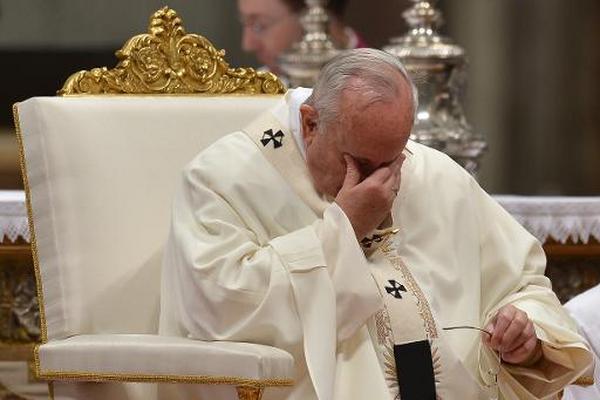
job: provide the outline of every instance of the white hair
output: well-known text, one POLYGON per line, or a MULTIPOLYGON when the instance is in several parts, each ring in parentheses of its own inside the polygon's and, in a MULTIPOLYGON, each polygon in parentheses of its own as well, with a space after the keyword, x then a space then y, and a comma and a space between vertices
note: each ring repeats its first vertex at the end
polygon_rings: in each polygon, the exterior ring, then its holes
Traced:
POLYGON ((368 97, 369 103, 377 101, 390 101, 398 98, 400 88, 396 77, 392 74, 384 72, 391 69, 399 72, 410 86, 412 91, 413 112, 416 116, 418 104, 418 94, 417 89, 400 60, 396 57, 384 51, 368 48, 363 48, 343 51, 332 59, 323 67, 315 84, 312 93, 304 103, 316 108, 319 116, 318 121, 319 127, 324 128, 333 121, 339 121, 341 117, 339 107, 340 100, 343 90, 355 90, 368 97))

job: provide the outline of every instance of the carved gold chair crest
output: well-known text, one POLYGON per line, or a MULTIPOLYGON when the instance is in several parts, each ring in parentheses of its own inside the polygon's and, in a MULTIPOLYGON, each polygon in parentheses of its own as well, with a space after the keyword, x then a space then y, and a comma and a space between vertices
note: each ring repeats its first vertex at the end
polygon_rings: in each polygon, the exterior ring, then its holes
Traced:
POLYGON ((232 93, 255 94, 261 93, 274 94, 284 93, 284 84, 271 72, 259 72, 251 68, 231 68, 224 59, 225 51, 216 49, 205 37, 195 34, 186 34, 180 18, 174 10, 164 7, 151 16, 148 33, 138 35, 128 40, 121 50, 115 52, 119 62, 115 68, 109 70, 105 67, 75 73, 67 79, 62 89, 58 91, 59 95, 120 93, 118 94, 183 94, 200 93, 221 94, 232 93))
POLYGON ((41 318, 41 343, 35 348, 35 374, 50 382, 54 399, 157 399, 180 398, 182 392, 166 394, 180 389, 191 398, 223 398, 258 399, 265 390, 283 390, 292 383, 294 363, 292 355, 273 347, 249 343, 211 342, 158 335, 158 323, 162 248, 169 231, 171 198, 180 180, 180 171, 200 150, 227 133, 238 130, 279 101, 285 87, 275 75, 250 68, 232 68, 224 59, 225 54, 200 35, 187 34, 176 12, 166 7, 152 15, 148 32, 131 38, 116 54, 119 61, 113 69, 101 68, 78 72, 69 77, 56 97, 37 97, 15 104, 14 110, 29 216, 41 318), (116 96, 123 94, 144 96, 116 96))

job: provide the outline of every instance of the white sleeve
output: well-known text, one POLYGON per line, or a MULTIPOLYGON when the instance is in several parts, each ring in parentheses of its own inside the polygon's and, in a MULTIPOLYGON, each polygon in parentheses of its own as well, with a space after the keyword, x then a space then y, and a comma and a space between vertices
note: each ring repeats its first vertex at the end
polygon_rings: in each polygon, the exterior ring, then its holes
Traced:
MULTIPOLYGON (((507 304, 511 304, 527 313, 528 317, 533 321, 538 338, 542 340, 543 358, 533 366, 529 367, 502 364, 499 380, 499 384, 505 397, 519 399, 540 399, 556 394, 566 385, 581 376, 592 362, 592 357, 584 341, 578 333, 576 325, 563 309, 552 289, 549 279, 544 276, 545 264, 545 255, 539 242, 514 220, 503 208, 481 189, 477 183, 471 180, 472 188, 476 200, 476 209, 480 227, 482 282, 483 326, 487 325, 501 307, 507 304)), ((495 358, 487 346, 482 346, 483 360, 491 361, 495 358)), ((481 365, 482 371, 486 371, 488 366, 481 365)))
POLYGON ((351 225, 339 207, 333 203, 327 208, 322 218, 298 229, 271 239, 268 243, 259 244, 256 233, 249 229, 241 216, 219 195, 197 180, 188 178, 174 201, 171 232, 166 250, 163 274, 163 292, 168 294, 170 304, 175 307, 179 322, 191 337, 200 339, 245 341, 277 346, 296 354, 299 346, 303 346, 307 365, 320 398, 327 398, 334 380, 337 340, 349 337, 381 306, 381 300, 375 284, 370 275, 366 259, 355 238, 351 225))

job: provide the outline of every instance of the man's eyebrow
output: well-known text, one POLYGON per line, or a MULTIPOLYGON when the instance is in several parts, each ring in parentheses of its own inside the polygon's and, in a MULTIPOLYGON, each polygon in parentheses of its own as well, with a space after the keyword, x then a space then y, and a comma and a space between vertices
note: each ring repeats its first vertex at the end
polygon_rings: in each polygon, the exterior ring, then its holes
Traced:
POLYGON ((239 18, 240 21, 245 22, 254 22, 259 19, 260 19, 261 15, 256 13, 251 13, 249 14, 239 14, 238 18, 239 18))

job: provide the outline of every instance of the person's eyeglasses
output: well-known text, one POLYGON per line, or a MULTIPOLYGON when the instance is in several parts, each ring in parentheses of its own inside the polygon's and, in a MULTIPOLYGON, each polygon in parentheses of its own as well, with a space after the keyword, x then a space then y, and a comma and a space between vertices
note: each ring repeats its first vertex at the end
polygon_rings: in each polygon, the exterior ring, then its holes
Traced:
POLYGON ((288 15, 276 18, 265 19, 253 18, 248 18, 240 17, 240 23, 243 29, 248 29, 254 34, 258 36, 262 36, 263 35, 275 26, 287 19, 288 15))
MULTIPOLYGON (((498 376, 500 367, 502 360, 500 354, 494 351, 493 353, 497 356, 497 362, 495 367, 493 366, 485 372, 487 376, 483 377, 484 384, 487 389, 490 400, 498 400, 498 376)), ((472 326, 464 325, 462 326, 454 326, 441 328, 446 331, 459 330, 475 330, 487 334, 491 339, 492 333, 484 329, 478 327, 472 326)))

